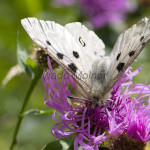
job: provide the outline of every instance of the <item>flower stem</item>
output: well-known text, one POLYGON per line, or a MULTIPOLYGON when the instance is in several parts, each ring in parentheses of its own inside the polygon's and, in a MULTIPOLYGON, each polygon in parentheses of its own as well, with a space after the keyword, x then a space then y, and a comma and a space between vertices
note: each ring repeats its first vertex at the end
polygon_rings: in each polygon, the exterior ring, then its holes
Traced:
POLYGON ((36 77, 32 79, 30 86, 28 90, 24 99, 24 100, 21 110, 19 114, 18 119, 14 133, 12 141, 10 148, 10 150, 13 150, 13 148, 15 145, 16 143, 17 145, 17 137, 20 127, 21 123, 23 119, 23 117, 21 117, 21 115, 25 110, 28 105, 29 99, 36 85, 40 78, 41 74, 40 72, 36 77))

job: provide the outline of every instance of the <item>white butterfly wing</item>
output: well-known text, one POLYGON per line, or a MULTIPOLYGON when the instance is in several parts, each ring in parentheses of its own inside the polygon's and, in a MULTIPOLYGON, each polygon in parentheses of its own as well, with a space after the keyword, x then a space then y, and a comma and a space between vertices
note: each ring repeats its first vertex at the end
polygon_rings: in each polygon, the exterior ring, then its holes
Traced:
POLYGON ((117 41, 110 55, 110 59, 112 60, 112 67, 110 72, 109 81, 110 81, 109 84, 107 91, 109 91, 113 86, 126 69, 127 69, 136 58, 143 49, 147 43, 150 39, 150 19, 146 18, 144 18, 136 24, 132 26, 132 27, 128 29, 118 37, 117 41))
POLYGON ((85 88, 85 90, 89 90, 88 87, 88 79, 86 78, 78 79, 76 76, 80 76, 81 72, 83 73, 81 74, 87 73, 88 75, 92 67, 92 62, 99 56, 95 54, 97 53, 101 56, 104 56, 104 45, 102 41, 93 33, 95 32, 90 31, 84 26, 79 23, 73 23, 69 24, 64 27, 56 23, 51 21, 47 21, 39 20, 35 18, 26 18, 21 21, 21 22, 24 28, 29 35, 33 41, 46 51, 50 56, 72 75, 76 75, 73 77, 79 82, 79 84, 85 88))
POLYGON ((74 22, 76 23, 70 23, 65 26, 69 31, 76 39, 78 41, 79 41, 84 48, 84 49, 88 49, 89 50, 85 51, 85 54, 89 56, 90 58, 92 54, 92 57, 95 59, 99 57, 103 57, 105 54, 105 46, 103 42, 93 31, 89 30, 83 25, 79 22, 74 22))

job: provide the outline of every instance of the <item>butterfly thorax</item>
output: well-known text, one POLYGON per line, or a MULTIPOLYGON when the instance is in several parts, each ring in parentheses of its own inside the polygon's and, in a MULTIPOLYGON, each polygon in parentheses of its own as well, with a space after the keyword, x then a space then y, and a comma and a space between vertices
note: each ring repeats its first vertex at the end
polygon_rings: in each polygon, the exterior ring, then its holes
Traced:
POLYGON ((93 62, 91 73, 92 71, 92 75, 90 79, 90 93, 89 93, 91 96, 92 102, 95 104, 101 103, 104 104, 104 100, 105 101, 107 100, 105 95, 108 94, 105 92, 107 92, 109 75, 111 64, 110 58, 108 57, 104 57, 102 58, 100 59, 102 60, 97 60, 93 62))

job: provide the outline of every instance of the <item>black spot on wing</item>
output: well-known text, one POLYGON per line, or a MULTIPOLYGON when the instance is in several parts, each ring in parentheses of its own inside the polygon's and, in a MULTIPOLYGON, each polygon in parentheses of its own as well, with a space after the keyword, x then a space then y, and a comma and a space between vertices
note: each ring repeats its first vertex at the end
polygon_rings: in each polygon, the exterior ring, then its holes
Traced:
POLYGON ((140 39, 141 42, 144 38, 144 37, 143 35, 140 39))
POLYGON ((46 43, 49 45, 51 45, 51 44, 47 39, 46 43))
POLYGON ((122 70, 125 64, 126 63, 119 63, 117 67, 117 70, 120 71, 122 70))
POLYGON ((79 58, 79 56, 78 52, 74 51, 73 50, 73 54, 75 58, 79 58))
POLYGON ((121 55, 121 51, 117 56, 116 58, 117 62, 120 57, 121 55))
POLYGON ((147 43, 143 42, 142 45, 143 46, 147 43))
POLYGON ((76 73, 77 67, 72 63, 68 65, 69 68, 75 73, 76 73))
POLYGON ((130 58, 131 57, 134 55, 135 51, 130 51, 129 54, 130 58))
POLYGON ((64 55, 61 53, 57 53, 57 57, 60 59, 64 59, 63 58, 64 55))
POLYGON ((84 41, 83 41, 81 37, 79 37, 79 41, 84 48, 86 45, 84 41))

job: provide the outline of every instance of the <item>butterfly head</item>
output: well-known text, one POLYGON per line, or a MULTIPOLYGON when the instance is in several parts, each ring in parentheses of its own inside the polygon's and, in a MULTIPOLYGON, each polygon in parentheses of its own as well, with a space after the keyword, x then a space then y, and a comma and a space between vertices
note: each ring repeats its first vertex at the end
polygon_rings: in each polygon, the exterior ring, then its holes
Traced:
POLYGON ((106 94, 101 94, 100 96, 100 94, 97 96, 93 95, 92 94, 90 98, 92 102, 92 107, 97 107, 102 104, 104 106, 105 106, 105 102, 108 100, 109 100, 111 94, 110 93, 110 92, 106 94))

